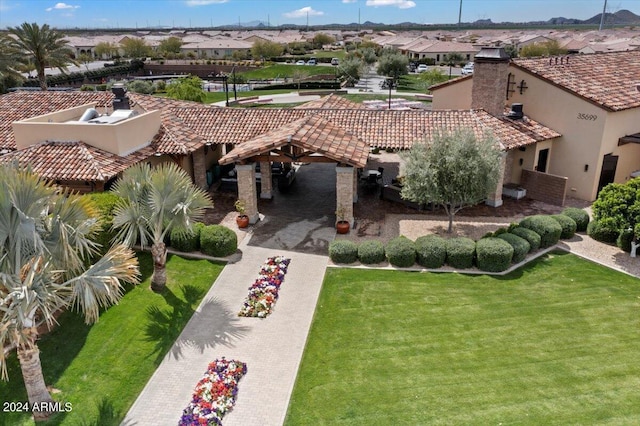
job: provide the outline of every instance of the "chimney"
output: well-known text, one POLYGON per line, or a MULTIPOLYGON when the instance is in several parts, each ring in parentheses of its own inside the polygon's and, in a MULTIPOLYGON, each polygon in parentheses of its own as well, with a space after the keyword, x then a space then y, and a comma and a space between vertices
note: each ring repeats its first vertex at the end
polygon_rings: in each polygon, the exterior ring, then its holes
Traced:
POLYGON ((471 108, 476 109, 483 109, 489 113, 497 117, 503 117, 507 91, 507 78, 510 59, 503 48, 499 47, 483 47, 474 59, 474 67, 471 108))
POLYGON ((112 103, 114 111, 120 109, 126 109, 126 110, 130 109, 129 99, 126 95, 127 90, 124 84, 120 83, 117 83, 112 86, 112 92, 114 95, 114 99, 112 103))

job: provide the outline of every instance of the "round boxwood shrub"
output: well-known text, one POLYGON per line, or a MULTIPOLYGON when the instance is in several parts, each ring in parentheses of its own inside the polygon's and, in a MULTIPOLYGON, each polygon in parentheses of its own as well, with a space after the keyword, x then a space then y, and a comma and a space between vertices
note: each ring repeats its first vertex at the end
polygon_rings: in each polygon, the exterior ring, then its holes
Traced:
POLYGON ((202 228, 200 234, 200 248, 202 253, 216 257, 225 257, 234 253, 237 249, 237 237, 234 231, 222 225, 209 225, 202 228))
POLYGON ((525 239, 519 236, 512 233, 505 233, 496 237, 505 241, 510 244, 513 248, 513 252, 512 263, 518 263, 524 260, 526 256, 529 252, 531 248, 529 242, 525 239))
POLYGON ((587 233, 590 237, 598 241, 610 244, 615 243, 620 232, 616 220, 613 218, 603 218, 603 219, 592 221, 588 224, 587 233))
POLYGON ((476 244, 477 265, 480 270, 490 272, 500 272, 509 268, 513 257, 514 249, 507 241, 499 238, 486 238, 479 240, 476 244))
POLYGON ((352 263, 358 260, 358 247, 353 241, 347 240, 335 240, 329 244, 329 255, 331 260, 336 263, 352 263))
POLYGON ((589 223, 590 219, 589 214, 585 210, 578 208, 572 207, 568 207, 562 211, 562 214, 571 218, 576 222, 576 232, 585 232, 589 223))
POLYGON ((536 215, 527 217, 520 222, 521 226, 532 230, 541 236, 540 244, 540 248, 544 248, 551 247, 559 241, 562 232, 562 228, 558 222, 551 217, 546 215, 536 215))
POLYGON ((530 252, 538 250, 540 247, 540 243, 541 239, 539 235, 535 232, 529 229, 523 227, 517 226, 519 227, 513 227, 509 232, 520 237, 524 239, 529 243, 530 247, 530 252))
POLYGON ((416 252, 414 242, 413 242, 404 236, 399 236, 389 241, 385 248, 385 254, 391 265, 399 267, 409 267, 415 264, 416 256, 416 252))
POLYGON ((417 258, 417 263, 423 267, 435 269, 443 266, 446 259, 446 240, 439 236, 434 234, 420 237, 415 241, 416 254, 417 258))
POLYGON ((476 243, 472 239, 464 237, 457 237, 446 240, 446 263, 450 266, 456 268, 464 269, 473 267, 476 247, 476 243))
POLYGON ((616 241, 616 245, 621 249, 626 252, 631 252, 631 244, 634 237, 634 233, 633 229, 629 228, 624 228, 619 234, 616 241))
POLYGON ((379 263, 385 260, 385 251, 384 246, 381 241, 373 240, 362 242, 358 247, 357 252, 358 258, 362 264, 374 264, 379 263))
POLYGON ((562 239, 568 239, 573 237, 576 231, 577 225, 575 221, 571 217, 561 214, 551 215, 551 217, 559 223, 562 229, 560 237, 562 239))
POLYGON ((200 236, 202 228, 206 225, 202 224, 204 223, 196 222, 190 231, 179 231, 175 228, 171 231, 170 238, 172 248, 182 252, 190 252, 198 250, 200 247, 200 236))

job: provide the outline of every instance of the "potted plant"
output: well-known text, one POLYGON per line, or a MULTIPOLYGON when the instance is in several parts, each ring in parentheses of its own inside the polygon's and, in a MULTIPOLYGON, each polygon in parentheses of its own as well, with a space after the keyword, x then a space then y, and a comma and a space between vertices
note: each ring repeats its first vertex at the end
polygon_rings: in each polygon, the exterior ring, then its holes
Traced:
POLYGON ((238 215, 236 219, 237 226, 240 228, 244 228, 248 227, 249 223, 249 218, 245 213, 245 205, 244 201, 240 200, 236 200, 234 204, 235 208, 238 213, 238 215))
POLYGON ((346 234, 349 232, 350 228, 350 224, 345 218, 345 212, 343 207, 339 207, 336 211, 337 220, 336 225, 337 233, 340 234, 346 234))

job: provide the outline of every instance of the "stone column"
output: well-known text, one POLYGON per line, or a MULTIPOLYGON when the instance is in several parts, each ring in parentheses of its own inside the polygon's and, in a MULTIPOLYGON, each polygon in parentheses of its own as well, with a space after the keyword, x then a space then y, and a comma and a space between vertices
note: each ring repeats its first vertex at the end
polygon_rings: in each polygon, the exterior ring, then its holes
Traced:
POLYGON ((358 201, 358 174, 355 168, 353 170, 353 203, 357 203, 358 201))
POLYGON ((260 199, 271 199, 273 195, 272 192, 273 189, 272 182, 271 163, 267 161, 260 162, 261 180, 261 190, 260 199))
POLYGON ((349 166, 344 166, 338 165, 336 168, 336 211, 342 210, 344 219, 349 222, 352 227, 354 223, 353 209, 354 191, 354 168, 349 166))
POLYGON ((245 213, 249 218, 250 224, 255 224, 259 219, 259 215, 257 205, 257 191, 255 179, 255 163, 251 163, 244 165, 236 165, 238 188, 238 199, 244 202, 245 206, 245 213))
POLYGON ((192 153, 193 167, 194 183, 197 187, 202 189, 206 191, 208 188, 206 177, 206 157, 204 153, 204 148, 201 148, 192 153))
POLYGON ((499 207, 503 204, 502 195, 502 188, 504 183, 505 173, 505 169, 507 154, 506 152, 502 152, 500 162, 500 171, 498 181, 494 192, 488 195, 485 203, 490 206, 495 207, 499 207))

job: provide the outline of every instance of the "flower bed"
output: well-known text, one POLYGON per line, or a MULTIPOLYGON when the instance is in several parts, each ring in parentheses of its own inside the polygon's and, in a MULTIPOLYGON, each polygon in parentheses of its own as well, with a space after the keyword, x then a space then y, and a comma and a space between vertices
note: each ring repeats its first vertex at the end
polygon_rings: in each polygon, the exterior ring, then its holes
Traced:
POLYGON ((221 421, 227 412, 231 411, 235 403, 238 389, 238 381, 246 374, 247 368, 245 363, 235 360, 227 361, 224 357, 210 363, 204 376, 197 384, 191 401, 185 410, 179 422, 179 426, 214 425, 222 425, 221 421))
POLYGON ((284 279, 290 260, 281 256, 269 257, 262 266, 258 277, 249 289, 248 295, 238 315, 246 317, 258 317, 263 318, 271 313, 278 297, 278 291, 284 279))

